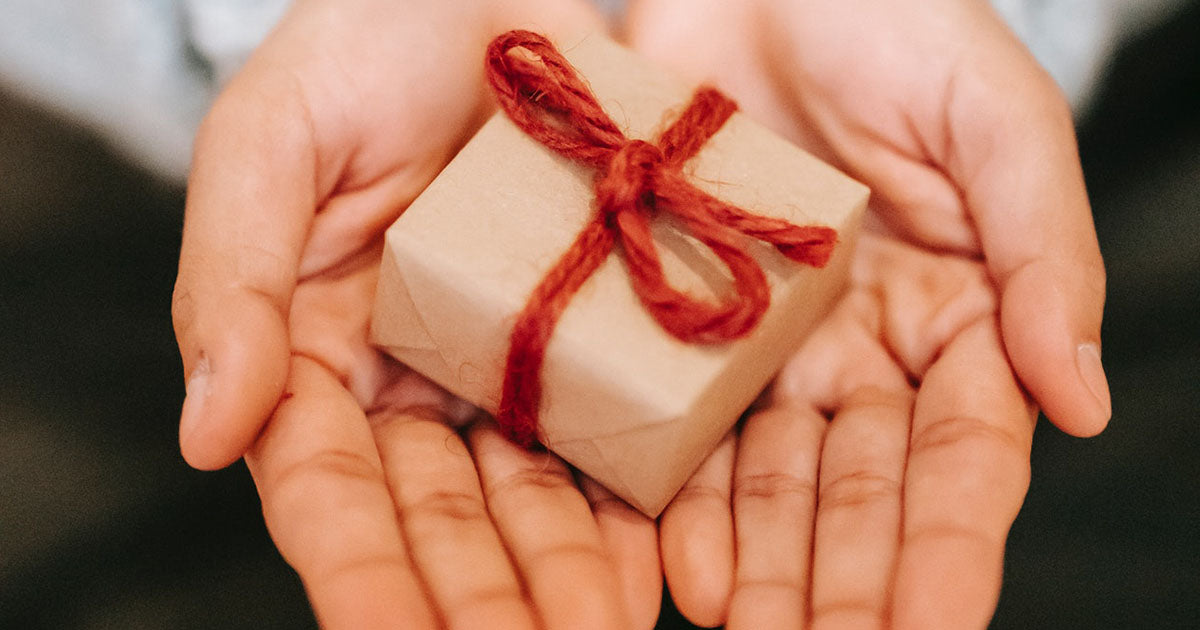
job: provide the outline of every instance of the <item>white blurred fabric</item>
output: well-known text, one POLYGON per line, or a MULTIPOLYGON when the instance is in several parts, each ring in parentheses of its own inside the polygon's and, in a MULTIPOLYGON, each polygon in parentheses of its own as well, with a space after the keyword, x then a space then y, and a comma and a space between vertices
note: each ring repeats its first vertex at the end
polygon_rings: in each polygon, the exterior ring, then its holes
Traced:
POLYGON ((1163 19, 1182 4, 1181 0, 991 0, 993 5, 1052 75, 1066 94, 1077 114, 1084 112, 1110 58, 1121 41, 1134 36, 1163 19))
POLYGON ((120 150, 160 176, 182 181, 187 173, 194 130, 222 83, 236 70, 285 10, 290 0, 3 0, 0 4, 0 86, 92 127, 110 140, 120 150))
MULTIPOLYGON (((290 0, 4 0, 0 5, 0 86, 96 129, 131 157, 160 176, 181 180, 186 175, 193 132, 214 96, 286 10, 290 0)), ((1063 88, 1078 113, 1084 110, 1111 54, 1120 41, 1158 22, 1184 0, 991 0, 1063 88)), ((594 0, 608 15, 619 15, 625 0, 594 0)))

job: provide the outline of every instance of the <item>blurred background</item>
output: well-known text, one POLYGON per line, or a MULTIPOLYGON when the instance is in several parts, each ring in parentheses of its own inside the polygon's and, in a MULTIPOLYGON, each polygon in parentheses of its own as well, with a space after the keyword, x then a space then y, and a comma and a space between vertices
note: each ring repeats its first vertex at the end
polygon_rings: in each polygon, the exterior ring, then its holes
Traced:
MULTIPOLYGON (((168 313, 185 199, 183 188, 120 157, 100 136, 9 91, 0 90, 0 629, 200 628, 315 628, 301 586, 266 536, 252 481, 242 464, 218 473, 196 473, 177 454, 176 423, 184 389, 168 313)), ((1081 152, 1110 278, 1103 347, 1115 402, 1110 430, 1090 441, 1067 438, 1042 421, 1034 441, 1032 486, 1009 540, 1004 589, 992 628, 1200 628, 1200 1, 1190 1, 1173 18, 1122 43, 1094 91, 1092 105, 1080 122, 1081 152)), ((660 627, 686 627, 668 606, 660 627)))

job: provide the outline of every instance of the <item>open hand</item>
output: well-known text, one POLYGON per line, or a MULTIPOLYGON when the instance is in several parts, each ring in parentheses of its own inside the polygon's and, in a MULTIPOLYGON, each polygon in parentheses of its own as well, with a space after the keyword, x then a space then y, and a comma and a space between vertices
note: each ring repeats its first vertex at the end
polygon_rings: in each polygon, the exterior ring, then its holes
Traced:
POLYGON ((553 456, 519 451, 484 423, 456 432, 455 406, 445 394, 368 345, 366 332, 385 230, 487 116, 492 105, 482 79, 483 50, 491 37, 516 25, 559 34, 599 28, 587 6, 559 0, 488 2, 299 0, 216 103, 197 137, 173 313, 187 377, 187 395, 180 426, 182 454, 196 468, 220 468, 244 455, 262 498, 266 523, 278 547, 303 580, 320 623, 327 628, 649 628, 657 615, 661 585, 654 524, 587 481, 577 484, 564 464, 553 456))
POLYGON ((1112 413, 1098 351, 1105 278, 1081 175, 1070 113, 1058 90, 986 3, 949 0, 891 2, 814 0, 800 2, 641 0, 631 6, 627 32, 635 47, 697 80, 711 80, 740 101, 745 111, 873 187, 870 231, 857 254, 851 291, 779 379, 773 398, 715 453, 661 519, 663 564, 673 596, 686 616, 708 626, 728 618, 730 627, 852 627, 957 628, 986 626, 999 591, 1004 541, 1026 491, 1034 409, 1025 400, 1022 387, 1062 430, 1081 437, 1101 432, 1112 413))

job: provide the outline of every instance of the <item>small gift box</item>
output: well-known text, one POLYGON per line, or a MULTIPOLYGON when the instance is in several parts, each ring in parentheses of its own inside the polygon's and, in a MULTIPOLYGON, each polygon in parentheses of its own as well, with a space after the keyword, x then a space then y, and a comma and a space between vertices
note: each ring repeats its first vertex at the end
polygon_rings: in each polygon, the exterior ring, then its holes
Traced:
MULTIPOLYGON (((371 334, 374 344, 457 395, 512 423, 514 397, 532 406, 538 441, 644 513, 656 517, 834 302, 845 283, 853 244, 869 190, 739 114, 718 121, 673 170, 655 163, 670 160, 673 149, 647 148, 682 115, 696 114, 700 98, 621 47, 596 35, 563 47, 570 65, 555 63, 527 32, 489 51, 490 77, 507 72, 514 83, 497 89, 506 108, 544 108, 544 136, 565 133, 572 142, 597 136, 607 148, 571 148, 584 159, 572 159, 561 146, 549 147, 501 112, 490 119, 387 232, 371 334), (741 211, 791 226, 815 226, 836 237, 806 253, 788 245, 737 234, 737 244, 760 271, 734 271, 727 258, 738 256, 696 235, 697 218, 658 207, 680 199, 707 198, 729 225, 743 220, 728 214, 741 211), (698 337, 687 342, 663 327, 678 305, 661 303, 665 285, 709 305, 755 292, 744 277, 762 278, 762 310, 729 340, 698 337), (573 293, 549 297, 554 276, 578 271, 563 253, 580 251, 583 232, 635 228, 646 218, 652 240, 618 232, 573 293), (569 128, 587 116, 572 116, 575 91, 554 92, 571 65, 619 132, 580 133, 569 128), (631 245, 645 240, 657 252, 664 278, 646 278, 647 261, 630 257, 631 245), (606 180, 616 158, 637 173, 627 185, 606 180), (632 156, 619 133, 636 140, 649 157, 632 156), (555 299, 566 305, 556 323, 543 312, 555 299), (544 354, 528 349, 530 332, 545 341, 544 354), (548 77, 528 79, 542 65, 553 69, 548 77), (537 354, 533 369, 524 354, 537 354)), ((729 243, 727 228, 716 228, 729 243)))

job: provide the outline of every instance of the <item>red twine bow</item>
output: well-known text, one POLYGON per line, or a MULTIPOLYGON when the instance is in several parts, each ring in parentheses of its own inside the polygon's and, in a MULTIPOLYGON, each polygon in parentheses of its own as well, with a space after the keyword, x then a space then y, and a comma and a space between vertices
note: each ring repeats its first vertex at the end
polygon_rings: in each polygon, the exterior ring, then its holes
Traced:
POLYGON ((817 267, 825 266, 836 242, 836 231, 828 227, 795 225, 783 220, 755 215, 705 193, 688 182, 681 169, 736 111, 736 104, 712 87, 700 87, 685 110, 655 143, 628 139, 607 115, 571 65, 543 35, 515 29, 492 40, 486 55, 486 74, 503 110, 522 131, 559 154, 595 168, 596 214, 532 293, 512 330, 497 422, 510 439, 526 448, 535 445, 541 389, 540 374, 545 351, 557 321, 575 293, 609 255, 618 240, 625 255, 633 287, 645 307, 664 329, 686 343, 720 343, 743 337, 755 327, 769 306, 770 295, 764 272, 744 248, 745 235, 770 243, 788 258, 817 267), (733 278, 733 293, 713 303, 698 300, 668 285, 651 233, 649 220, 657 212, 669 212, 725 263, 733 278), (533 56, 508 54, 519 47, 533 56))

